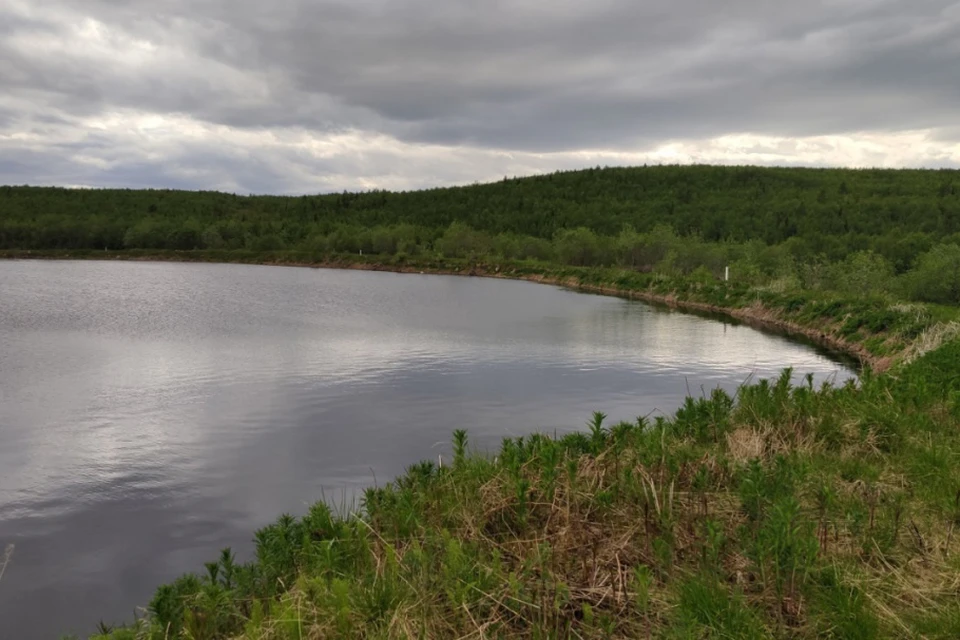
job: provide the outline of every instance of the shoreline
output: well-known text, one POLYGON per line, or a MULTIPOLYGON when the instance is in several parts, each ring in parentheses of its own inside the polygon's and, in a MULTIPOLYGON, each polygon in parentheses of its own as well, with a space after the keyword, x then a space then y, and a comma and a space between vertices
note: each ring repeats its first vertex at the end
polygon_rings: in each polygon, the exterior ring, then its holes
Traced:
MULTIPOLYGON (((790 376, 751 382, 733 396, 720 393, 691 402, 661 419, 613 424, 598 410, 584 430, 565 436, 506 439, 499 452, 474 453, 465 430, 454 431, 450 461, 417 463, 386 485, 364 491, 364 512, 337 513, 322 499, 301 516, 284 515, 257 531, 253 560, 239 562, 228 548, 202 572, 186 574, 157 588, 142 617, 92 637, 103 640, 174 635, 209 629, 209 637, 268 636, 294 623, 314 637, 344 637, 353 627, 375 636, 401 617, 435 637, 465 637, 483 621, 492 634, 523 635, 542 620, 558 629, 584 628, 583 637, 599 637, 598 619, 622 637, 654 637, 653 629, 709 629, 714 620, 734 619, 743 637, 765 637, 783 626, 784 603, 810 602, 789 624, 798 637, 814 637, 849 617, 849 609, 830 604, 852 588, 877 605, 856 614, 884 631, 918 625, 920 607, 890 608, 930 579, 925 562, 939 550, 916 540, 948 540, 942 548, 947 560, 960 543, 951 543, 952 512, 955 484, 936 452, 956 453, 960 403, 949 386, 956 377, 959 343, 955 342, 910 363, 898 351, 895 375, 862 375, 857 383, 832 388, 792 387, 790 376), (921 572, 904 573, 905 587, 894 593, 865 591, 882 580, 887 565, 870 562, 861 550, 898 526, 902 503, 914 535, 893 536, 889 549, 921 572), (797 584, 781 583, 766 568, 791 567, 774 554, 787 547, 802 549, 803 576, 797 584), (455 591, 460 585, 480 579, 476 591, 455 591), (836 496, 839 502, 818 506, 819 495, 836 496), (874 490, 876 478, 903 478, 874 490), (859 525, 876 512, 876 531, 859 525), (217 627, 196 627, 196 620, 215 620, 217 627), (635 605, 638 592, 651 604, 635 605), (711 614, 698 628, 703 610, 711 614), (700 593, 710 600, 702 609, 700 593)), ((864 311, 848 306, 830 322, 821 307, 857 298, 833 298, 833 292, 772 292, 693 278, 660 278, 619 270, 563 268, 548 264, 441 261, 399 264, 369 259, 298 260, 301 256, 213 255, 65 255, 18 256, 22 258, 234 264, 495 278, 550 285, 591 294, 613 296, 782 332, 855 356, 875 339, 917 341, 899 328, 851 333, 840 327, 864 311), (798 314, 798 299, 815 308, 798 314)), ((867 368, 884 359, 873 355, 861 360, 867 368)), ((937 576, 949 582, 949 566, 937 576)), ((945 591, 943 608, 954 605, 945 591)), ((936 611, 929 624, 942 624, 936 611)))
POLYGON ((0 252, 0 260, 83 260, 233 264, 384 272, 402 274, 414 274, 488 278, 531 282, 561 287, 582 292, 623 298, 656 305, 679 311, 726 317, 735 320, 753 328, 771 330, 789 337, 802 338, 827 351, 879 373, 889 370, 894 363, 894 358, 889 356, 881 357, 870 353, 863 344, 832 335, 781 317, 776 311, 759 303, 744 307, 725 306, 679 298, 675 293, 663 294, 650 291, 585 283, 574 277, 558 277, 545 272, 526 273, 498 266, 492 270, 488 265, 436 266, 428 263, 392 264, 379 261, 342 260, 306 261, 259 258, 239 256, 232 260, 220 255, 211 260, 209 255, 171 254, 162 253, 128 254, 120 252, 106 252, 103 256, 94 253, 54 252, 0 252))

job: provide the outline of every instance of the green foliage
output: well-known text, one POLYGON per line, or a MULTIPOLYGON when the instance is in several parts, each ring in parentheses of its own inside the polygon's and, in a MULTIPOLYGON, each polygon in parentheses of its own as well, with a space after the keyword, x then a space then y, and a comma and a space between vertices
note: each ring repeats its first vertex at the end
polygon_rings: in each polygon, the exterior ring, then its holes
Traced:
POLYGON ((816 609, 813 619, 814 626, 818 637, 842 640, 871 640, 885 636, 881 634, 881 624, 860 588, 851 584, 845 584, 837 567, 827 567, 820 572, 810 590, 816 609))
POLYGON ((580 226, 580 228, 559 231, 554 241, 555 253, 561 263, 577 266, 591 266, 599 264, 607 257, 601 249, 600 243, 595 233, 589 229, 580 226))
POLYGON ((836 266, 835 282, 837 290, 847 293, 866 296, 877 295, 890 291, 894 281, 894 267, 885 257, 872 251, 859 251, 850 255, 836 266))
POLYGON ((729 428, 729 419, 734 406, 734 400, 723 390, 718 388, 714 390, 709 398, 703 398, 695 399, 691 397, 687 397, 684 404, 677 412, 674 424, 679 433, 693 437, 698 441, 703 443, 712 442, 717 443, 725 436, 729 428))
POLYGON ((437 242, 437 248, 444 256, 452 258, 463 258, 478 257, 489 253, 493 242, 486 233, 476 231, 462 222, 456 220, 446 230, 441 238, 437 242))
POLYGON ((730 592, 714 578, 710 576, 694 576, 681 584, 679 598, 678 623, 670 637, 685 638, 691 637, 735 639, 740 640, 765 640, 769 635, 756 612, 752 611, 741 595, 730 592))
POLYGON ((945 244, 936 246, 919 257, 915 269, 906 276, 908 291, 912 298, 923 301, 950 304, 960 304, 960 245, 954 244, 945 244))

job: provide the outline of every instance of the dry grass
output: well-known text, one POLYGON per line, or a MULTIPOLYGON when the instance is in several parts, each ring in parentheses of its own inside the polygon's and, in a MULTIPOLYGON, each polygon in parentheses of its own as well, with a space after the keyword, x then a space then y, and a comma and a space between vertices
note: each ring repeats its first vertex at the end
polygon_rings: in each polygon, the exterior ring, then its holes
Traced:
POLYGON ((765 436, 758 430, 751 428, 740 428, 727 435, 727 448, 730 456, 733 461, 741 465, 753 459, 761 459, 765 456, 766 448, 765 436))
POLYGON ((938 349, 945 344, 960 337, 960 322, 953 321, 945 323, 938 323, 925 330, 910 346, 903 354, 902 359, 903 363, 910 363, 938 349))

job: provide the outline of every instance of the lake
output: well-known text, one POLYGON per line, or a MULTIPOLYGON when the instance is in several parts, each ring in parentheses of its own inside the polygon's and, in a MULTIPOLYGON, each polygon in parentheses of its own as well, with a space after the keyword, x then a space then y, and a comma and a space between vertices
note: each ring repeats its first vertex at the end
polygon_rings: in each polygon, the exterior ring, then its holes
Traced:
POLYGON ((612 421, 673 413, 688 393, 701 394, 719 386, 731 391, 750 378, 772 377, 788 366, 819 381, 845 381, 854 372, 811 347, 754 329, 632 302, 524 282, 462 277, 232 265, 112 262, 0 261, 0 551, 11 542, 15 549, 0 583, 0 637, 24 639, 93 633, 96 623, 130 620, 137 605, 146 605, 155 587, 212 559, 227 545, 248 559, 253 532, 283 512, 302 513, 317 499, 349 504, 363 487, 386 482, 420 459, 449 455, 451 431, 466 427, 474 449, 491 450, 506 436, 581 429, 593 410, 604 410, 612 421))

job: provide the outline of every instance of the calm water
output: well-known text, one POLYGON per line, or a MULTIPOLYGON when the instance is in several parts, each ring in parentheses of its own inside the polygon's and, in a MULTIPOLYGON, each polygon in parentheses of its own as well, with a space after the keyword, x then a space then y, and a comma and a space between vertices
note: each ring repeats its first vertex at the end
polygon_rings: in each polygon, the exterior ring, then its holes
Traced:
POLYGON ((90 633, 98 619, 123 620, 148 601, 154 587, 213 558, 221 547, 231 546, 247 557, 253 531, 285 511, 300 513, 321 496, 337 501, 378 480, 384 482, 421 458, 445 455, 451 431, 464 426, 476 447, 494 448, 504 436, 578 429, 595 409, 621 420, 675 409, 690 389, 733 388, 750 376, 772 376, 788 365, 822 379, 850 377, 851 372, 808 347, 746 328, 624 301, 527 283, 466 278, 247 266, 90 262, 0 262, 0 549, 14 542, 15 552, 0 584, 0 638, 55 638, 61 633, 90 633))

